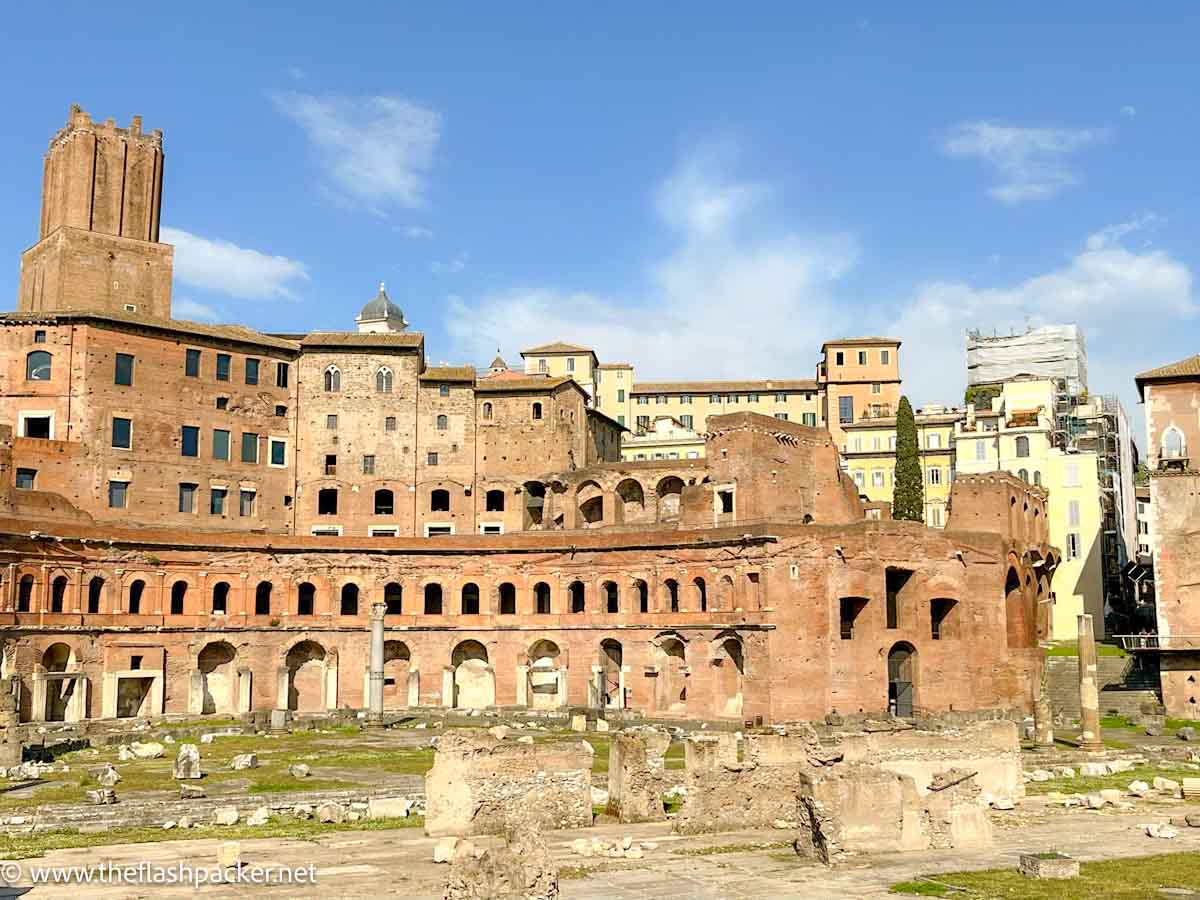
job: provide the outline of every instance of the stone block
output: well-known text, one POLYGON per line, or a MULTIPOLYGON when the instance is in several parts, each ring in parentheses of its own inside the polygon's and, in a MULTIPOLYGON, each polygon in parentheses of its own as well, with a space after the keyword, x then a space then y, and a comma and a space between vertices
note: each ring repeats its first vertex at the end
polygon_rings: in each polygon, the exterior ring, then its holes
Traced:
POLYGON ((1184 777, 1181 786, 1183 797, 1189 800, 1200 799, 1200 777, 1184 777))
POLYGON ((241 852, 240 843, 235 841, 227 841, 219 844, 217 848, 217 866, 223 870, 233 868, 240 868, 241 864, 241 852))
POLYGON ((206 795, 204 788, 194 785, 184 784, 180 784, 180 800, 188 800, 204 798, 206 795))
POLYGON ((113 766, 108 765, 97 774, 96 779, 98 783, 105 787, 113 787, 122 780, 120 773, 113 766))
POLYGON ((367 808, 367 818, 372 819, 401 818, 408 817, 412 808, 412 801, 404 797, 386 798, 373 798, 368 799, 367 808))
POLYGON ((1021 854, 1019 860, 1019 871, 1027 877, 1037 879, 1068 879, 1078 877, 1079 873, 1079 861, 1065 855, 1056 853, 1043 853, 1039 854, 1021 854))
POLYGON ((664 757, 671 740, 670 733, 652 728, 621 730, 610 740, 608 776, 607 811, 621 822, 660 821, 666 818, 662 796, 667 788, 664 757))
POLYGON ((213 810, 213 825, 219 825, 228 826, 236 824, 239 820, 239 813, 236 807, 232 806, 221 806, 213 810))
POLYGON ((198 779, 202 777, 199 748, 195 744, 185 743, 180 746, 174 765, 173 775, 175 779, 180 780, 198 779))
POLYGON ((1189 742, 1195 741, 1197 736, 1197 732, 1195 728, 1190 726, 1186 726, 1177 730, 1176 735, 1178 739, 1189 742))
POLYGON ((229 767, 234 770, 241 770, 257 768, 259 764, 256 753, 237 754, 232 760, 229 767))
POLYGON ((318 806, 316 810, 316 816, 319 822, 329 824, 339 824, 343 822, 345 818, 345 811, 341 805, 335 802, 327 802, 318 806))
POLYGON ((269 808, 264 805, 257 808, 247 819, 246 824, 250 826, 261 826, 267 824, 270 818, 269 808))
POLYGON ((570 725, 571 730, 577 732, 586 732, 587 728, 587 720, 585 715, 580 714, 576 714, 571 716, 570 725))
POLYGON ((90 803, 94 805, 109 805, 117 803, 117 798, 114 790, 110 788, 99 788, 101 789, 87 790, 86 794, 90 803))
POLYGON ((296 778, 305 778, 309 776, 311 771, 309 766, 305 764, 293 764, 288 767, 289 774, 296 778))
POLYGON ((133 742, 130 746, 130 750, 134 756, 139 759, 151 759, 160 758, 165 755, 165 748, 162 743, 154 742, 149 742, 145 743, 133 742))

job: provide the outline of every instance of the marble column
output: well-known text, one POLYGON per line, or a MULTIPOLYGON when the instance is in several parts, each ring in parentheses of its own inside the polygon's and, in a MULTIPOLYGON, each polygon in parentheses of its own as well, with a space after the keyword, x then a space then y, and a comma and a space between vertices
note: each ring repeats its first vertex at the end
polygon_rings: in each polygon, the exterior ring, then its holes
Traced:
POLYGON ((1039 750, 1054 750, 1053 711, 1052 706, 1048 693, 1048 667, 1043 657, 1041 677, 1035 689, 1034 710, 1034 738, 1035 748, 1039 750))
POLYGON ((1104 749, 1101 738, 1100 725, 1098 671, 1098 661, 1095 643, 1092 616, 1087 614, 1078 615, 1078 665, 1081 731, 1079 744, 1080 749, 1090 752, 1098 752, 1104 749))
POLYGON ((387 606, 383 603, 375 603, 371 605, 370 616, 369 696, 368 723, 381 725, 383 717, 384 687, 384 653, 385 649, 384 632, 384 618, 387 606))

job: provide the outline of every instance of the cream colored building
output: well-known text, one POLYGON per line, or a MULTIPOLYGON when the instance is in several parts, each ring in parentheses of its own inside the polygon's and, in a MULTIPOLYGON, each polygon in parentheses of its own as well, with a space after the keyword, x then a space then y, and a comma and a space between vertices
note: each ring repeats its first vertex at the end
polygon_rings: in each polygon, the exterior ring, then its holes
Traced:
MULTIPOLYGON (((950 492, 956 465, 954 444, 956 425, 964 415, 963 411, 936 405, 927 405, 915 414, 925 504, 924 523, 931 527, 944 527, 947 521, 950 492)), ((871 501, 891 503, 893 498, 896 437, 896 417, 865 418, 842 426, 845 436, 843 456, 849 473, 858 486, 860 494, 871 501)))
POLYGON ((1004 470, 1047 489, 1050 542, 1061 549, 1063 556, 1050 586, 1054 603, 1050 636, 1056 640, 1071 640, 1077 636, 1077 615, 1091 613, 1098 635, 1103 631, 1105 608, 1102 568, 1103 512, 1096 453, 1066 451, 1055 444, 1054 385, 1049 379, 1021 378, 1004 383, 1001 395, 990 400, 990 407, 980 410, 968 405, 966 417, 956 426, 955 443, 957 473, 976 473, 1004 470))
POLYGON ((899 364, 899 340, 885 337, 859 337, 826 342, 822 347, 822 359, 817 368, 817 380, 821 395, 821 418, 828 428, 838 446, 844 449, 846 435, 843 426, 867 418, 884 418, 895 415, 901 394, 901 382, 899 364))
POLYGON ((597 356, 592 349, 561 342, 555 342, 521 351, 525 375, 544 375, 550 377, 571 377, 585 392, 590 399, 595 397, 596 370, 599 364, 597 356))
POLYGON ((622 444, 622 460, 698 459, 704 457, 704 439, 702 435, 686 427, 676 419, 668 415, 655 416, 647 431, 626 435, 622 444))

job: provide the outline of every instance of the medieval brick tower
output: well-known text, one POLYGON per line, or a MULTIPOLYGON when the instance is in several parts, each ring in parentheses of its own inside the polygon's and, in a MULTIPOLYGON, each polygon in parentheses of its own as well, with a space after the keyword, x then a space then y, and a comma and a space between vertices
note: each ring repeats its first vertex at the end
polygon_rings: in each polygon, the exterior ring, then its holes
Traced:
POLYGON ((140 117, 134 117, 128 129, 118 128, 111 118, 99 126, 77 105, 72 105, 67 125, 52 138, 45 158, 39 241, 21 255, 18 311, 90 310, 157 318, 170 318, 173 247, 159 242, 163 165, 162 132, 144 134, 140 117))

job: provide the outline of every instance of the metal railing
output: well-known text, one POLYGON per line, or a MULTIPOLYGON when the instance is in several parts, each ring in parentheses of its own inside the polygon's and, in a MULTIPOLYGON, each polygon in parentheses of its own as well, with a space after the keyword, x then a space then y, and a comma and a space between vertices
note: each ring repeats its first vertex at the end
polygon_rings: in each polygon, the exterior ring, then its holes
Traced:
POLYGON ((1118 635, 1114 636, 1124 650, 1131 651, 1159 651, 1163 652, 1180 651, 1200 651, 1200 634, 1164 635, 1118 635))

